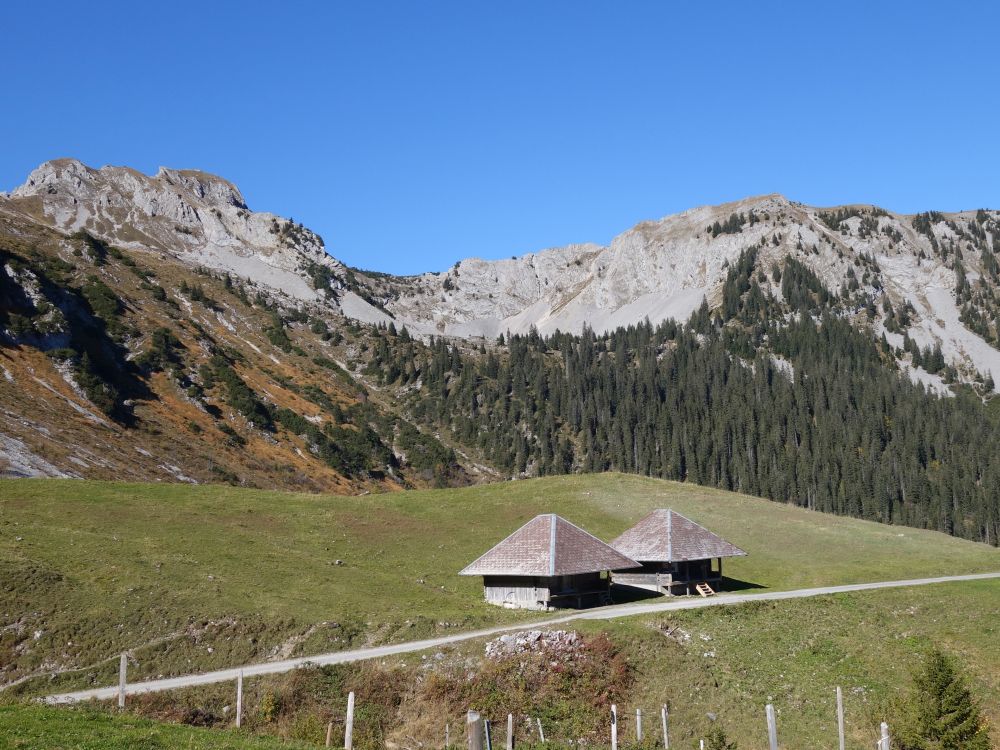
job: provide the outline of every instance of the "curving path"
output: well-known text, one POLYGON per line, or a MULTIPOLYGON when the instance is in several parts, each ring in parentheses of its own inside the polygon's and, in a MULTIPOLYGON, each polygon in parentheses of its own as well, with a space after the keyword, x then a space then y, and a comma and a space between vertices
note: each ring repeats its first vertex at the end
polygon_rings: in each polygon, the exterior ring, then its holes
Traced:
MULTIPOLYGON (((249 676, 287 672, 308 664, 323 665, 353 662, 430 649, 506 632, 548 627, 578 620, 600 620, 671 611, 763 601, 774 601, 832 594, 975 580, 1000 579, 1000 572, 841 585, 751 594, 720 594, 714 597, 659 600, 649 603, 624 604, 574 612, 545 620, 501 626, 428 639, 248 665, 205 673, 127 684, 126 695, 149 693, 236 680, 239 673, 249 676)), ((55 704, 92 700, 108 700, 117 697, 118 686, 50 695, 43 700, 55 704)))

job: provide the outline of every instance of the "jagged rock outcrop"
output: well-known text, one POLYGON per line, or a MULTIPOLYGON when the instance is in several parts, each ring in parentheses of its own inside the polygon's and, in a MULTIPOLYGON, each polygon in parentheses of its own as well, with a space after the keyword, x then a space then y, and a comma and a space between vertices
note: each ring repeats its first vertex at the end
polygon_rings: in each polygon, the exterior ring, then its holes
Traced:
POLYGON ((147 176, 131 168, 107 166, 95 170, 74 159, 58 159, 41 165, 0 204, 1 209, 38 219, 68 234, 82 230, 122 248, 159 251, 189 263, 262 282, 293 297, 313 301, 325 296, 312 280, 317 268, 339 285, 344 275, 344 266, 325 252, 322 239, 310 230, 270 213, 250 211, 240 191, 227 180, 198 171, 161 168, 155 176, 147 176))

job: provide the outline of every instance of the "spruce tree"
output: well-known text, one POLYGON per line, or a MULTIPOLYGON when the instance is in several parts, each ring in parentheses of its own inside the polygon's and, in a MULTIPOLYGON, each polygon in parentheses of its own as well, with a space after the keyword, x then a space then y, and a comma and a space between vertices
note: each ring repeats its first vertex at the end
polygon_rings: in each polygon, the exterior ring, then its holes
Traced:
POLYGON ((898 733, 900 750, 990 750, 991 745, 984 720, 980 716, 979 707, 952 659, 935 648, 927 656, 924 663, 914 676, 914 689, 910 697, 906 718, 898 733))

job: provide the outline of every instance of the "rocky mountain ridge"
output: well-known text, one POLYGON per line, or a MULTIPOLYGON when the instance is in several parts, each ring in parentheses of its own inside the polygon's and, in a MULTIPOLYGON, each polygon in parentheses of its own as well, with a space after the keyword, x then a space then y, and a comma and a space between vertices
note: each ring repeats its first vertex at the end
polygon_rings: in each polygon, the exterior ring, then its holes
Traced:
MULTIPOLYGON (((403 277, 354 271, 325 253, 322 240, 308 229, 268 213, 251 213, 238 189, 225 180, 198 172, 162 168, 153 178, 123 167, 90 168, 72 159, 46 162, 6 198, 0 198, 0 211, 29 217, 65 232, 84 230, 126 248, 164 253, 185 263, 229 273, 277 291, 292 300, 328 305, 333 311, 366 323, 395 323, 417 334, 472 338, 527 332, 578 332, 585 327, 601 332, 647 320, 685 319, 706 299, 713 308, 720 304, 727 271, 745 251, 754 248, 763 292, 781 298, 780 284, 771 271, 791 256, 803 262, 832 290, 877 310, 867 322, 873 333, 900 347, 909 338, 920 347, 940 347, 945 359, 966 378, 985 377, 1000 381, 996 254, 1000 244, 1000 214, 984 211, 899 215, 873 206, 809 207, 775 194, 696 208, 655 221, 645 221, 615 237, 609 245, 571 245, 503 260, 463 259, 446 272, 403 277)), ((910 367, 914 375, 934 387, 942 387, 936 379, 910 367)))
POLYGON ((107 166, 95 170, 74 159, 59 159, 42 164, 2 202, 2 210, 36 220, 68 234, 83 231, 124 249, 158 252, 195 265, 262 282, 293 297, 307 301, 324 298, 323 291, 310 281, 317 272, 337 278, 344 274, 344 266, 325 252, 322 238, 301 225, 266 212, 251 212, 237 187, 222 178, 199 171, 162 168, 152 177, 130 168, 107 166))

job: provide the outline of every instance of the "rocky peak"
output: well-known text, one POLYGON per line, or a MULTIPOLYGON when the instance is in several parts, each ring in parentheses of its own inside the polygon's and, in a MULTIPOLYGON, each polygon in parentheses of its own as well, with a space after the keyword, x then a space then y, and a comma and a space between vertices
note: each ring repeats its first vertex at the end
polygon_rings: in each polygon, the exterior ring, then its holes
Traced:
POLYGON ((226 205, 246 210, 250 210, 240 191, 230 182, 220 177, 196 170, 175 170, 164 167, 160 167, 155 179, 163 181, 170 185, 178 186, 207 203, 221 206, 226 205))
POLYGON ((230 181, 201 171, 161 168, 152 177, 127 167, 105 166, 96 170, 75 159, 58 159, 44 163, 31 172, 26 182, 0 201, 0 209, 32 218, 69 234, 82 230, 120 247, 164 253, 194 265, 225 271, 303 300, 322 300, 326 292, 316 289, 316 267, 325 267, 326 284, 337 286, 345 268, 326 253, 322 239, 314 232, 271 213, 250 211, 240 191, 230 181))

